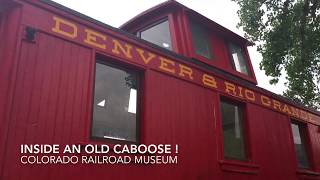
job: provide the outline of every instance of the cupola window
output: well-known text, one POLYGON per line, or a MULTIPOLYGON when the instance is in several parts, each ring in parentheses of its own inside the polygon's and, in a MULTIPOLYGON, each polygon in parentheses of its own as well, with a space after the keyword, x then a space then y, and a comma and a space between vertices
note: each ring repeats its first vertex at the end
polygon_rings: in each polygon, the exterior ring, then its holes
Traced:
POLYGON ((141 39, 143 39, 159 46, 165 48, 169 50, 172 50, 172 44, 170 31, 168 19, 155 25, 143 30, 138 33, 141 39))
POLYGON ((245 57, 245 55, 243 49, 239 46, 233 43, 229 43, 229 48, 230 54, 232 61, 233 66, 236 71, 242 73, 246 75, 250 75, 249 74, 247 63, 245 57))
POLYGON ((210 36, 208 32, 205 28, 194 22, 190 21, 191 23, 192 42, 194 50, 196 54, 206 58, 208 59, 212 59, 212 50, 211 45, 210 36))

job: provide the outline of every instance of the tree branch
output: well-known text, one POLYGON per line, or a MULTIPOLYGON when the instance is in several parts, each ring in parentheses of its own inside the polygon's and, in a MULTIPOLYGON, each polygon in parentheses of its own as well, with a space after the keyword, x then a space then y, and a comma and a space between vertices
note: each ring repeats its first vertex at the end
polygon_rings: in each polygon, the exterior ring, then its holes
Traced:
POLYGON ((304 60, 305 58, 305 50, 304 52, 305 46, 305 35, 306 23, 309 10, 309 6, 310 0, 304 0, 304 3, 302 13, 300 24, 300 32, 301 44, 300 48, 301 52, 301 60, 304 60))
POLYGON ((320 9, 320 1, 318 0, 314 0, 312 1, 313 5, 311 7, 311 17, 314 19, 316 19, 316 11, 319 7, 320 9))

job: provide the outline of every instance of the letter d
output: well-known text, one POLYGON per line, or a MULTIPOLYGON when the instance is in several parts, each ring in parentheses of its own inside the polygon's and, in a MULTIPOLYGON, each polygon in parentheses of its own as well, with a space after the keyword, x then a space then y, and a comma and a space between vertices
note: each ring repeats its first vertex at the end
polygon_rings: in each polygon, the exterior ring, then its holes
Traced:
POLYGON ((55 25, 52 29, 52 31, 62 35, 66 36, 70 38, 74 38, 77 37, 77 26, 74 24, 70 22, 60 18, 54 16, 53 19, 55 21, 55 25), (66 31, 62 30, 61 27, 62 24, 68 27, 68 29, 72 29, 68 31, 66 31))

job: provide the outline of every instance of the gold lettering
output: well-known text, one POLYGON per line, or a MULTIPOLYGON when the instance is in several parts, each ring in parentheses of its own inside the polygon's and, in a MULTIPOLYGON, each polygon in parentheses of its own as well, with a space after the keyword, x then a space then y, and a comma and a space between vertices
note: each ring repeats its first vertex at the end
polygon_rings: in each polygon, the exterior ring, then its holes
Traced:
POLYGON ((125 42, 124 48, 118 40, 113 39, 112 41, 114 44, 114 48, 112 50, 113 53, 119 55, 121 50, 122 54, 126 55, 124 56, 130 59, 132 58, 131 52, 132 46, 126 43, 125 42))
POLYGON ((299 114, 299 110, 297 108, 291 107, 292 115, 298 118, 300 117, 299 114))
POLYGON ((300 110, 300 118, 305 119, 303 120, 308 120, 308 117, 307 112, 306 112, 302 110, 300 110))
POLYGON ((273 100, 273 108, 277 110, 277 108, 280 112, 281 110, 281 105, 279 101, 273 100))
POLYGON ((181 64, 179 64, 180 72, 179 71, 179 76, 184 77, 186 76, 184 75, 188 75, 190 80, 193 80, 192 72, 193 74, 193 72, 191 68, 181 64))
POLYGON ((239 93, 239 97, 243 97, 243 93, 242 92, 243 88, 240 86, 238 86, 239 93))
POLYGON ((253 91, 246 89, 245 90, 245 95, 246 99, 247 99, 251 101, 255 101, 255 93, 253 91))
POLYGON ((97 47, 102 49, 106 49, 106 45, 105 44, 101 44, 97 42, 97 37, 100 38, 105 41, 107 38, 107 37, 97 32, 87 29, 83 30, 85 31, 87 35, 85 40, 84 41, 84 42, 97 47))
POLYGON ((269 106, 271 105, 271 102, 269 98, 263 95, 261 95, 261 101, 262 105, 269 106))
POLYGON ((224 83, 225 85, 225 92, 227 92, 229 94, 236 96, 236 88, 234 84, 230 83, 225 81, 224 83))
POLYGON ((289 107, 285 104, 282 110, 283 112, 288 114, 291 115, 292 114, 290 110, 289 111, 289 107))
POLYGON ((75 24, 63 19, 59 18, 55 16, 53 18, 54 22, 55 20, 55 25, 52 29, 52 31, 65 36, 70 38, 74 38, 77 37, 77 26, 75 24), (66 32, 68 31, 61 30, 61 26, 62 24, 69 27, 70 29, 71 27, 71 31, 66 32))
POLYGON ((308 114, 308 118, 309 122, 310 122, 314 123, 315 121, 314 122, 312 116, 314 116, 310 113, 306 113, 308 114))
POLYGON ((317 122, 313 119, 314 117, 314 115, 310 113, 308 113, 308 115, 310 122, 316 123, 317 122))
POLYGON ((217 83, 214 77, 207 74, 203 74, 202 79, 203 84, 210 87, 215 88, 217 88, 217 83))
POLYGON ((159 68, 163 70, 174 74, 175 73, 175 69, 173 68, 175 66, 175 62, 165 58, 161 57, 160 58, 160 64, 159 68), (170 65, 173 66, 173 67, 169 67, 170 65))
POLYGON ((144 55, 144 50, 140 49, 141 48, 136 48, 136 50, 141 58, 145 64, 148 64, 152 59, 156 57, 156 55, 152 53, 148 52, 148 56, 147 59, 144 55))

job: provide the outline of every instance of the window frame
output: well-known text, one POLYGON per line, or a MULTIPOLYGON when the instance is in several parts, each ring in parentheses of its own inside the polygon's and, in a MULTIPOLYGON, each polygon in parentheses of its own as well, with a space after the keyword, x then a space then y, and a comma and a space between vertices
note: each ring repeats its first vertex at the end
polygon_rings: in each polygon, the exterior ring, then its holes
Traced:
POLYGON ((164 15, 159 17, 149 22, 143 24, 141 28, 139 28, 135 31, 135 35, 139 38, 158 47, 165 49, 169 51, 176 52, 177 48, 176 45, 175 34, 172 21, 172 17, 170 14, 166 14, 164 15), (170 37, 172 47, 171 50, 153 43, 141 38, 141 32, 145 31, 166 21, 167 21, 168 21, 170 37))
POLYGON ((310 134, 308 126, 308 123, 293 118, 289 118, 290 136, 292 146, 295 160, 296 164, 296 169, 301 170, 314 170, 314 166, 312 150, 311 142, 310 138, 310 134), (298 125, 299 129, 300 138, 301 140, 301 135, 300 133, 301 129, 299 128, 302 128, 304 141, 304 145, 305 151, 307 158, 309 167, 300 167, 299 165, 299 161, 297 155, 296 149, 294 141, 294 137, 292 129, 292 124, 298 125))
POLYGON ((247 103, 240 100, 224 96, 220 96, 219 101, 219 114, 218 118, 220 118, 218 125, 220 132, 219 139, 220 143, 220 159, 224 162, 229 162, 236 163, 236 165, 240 165, 250 166, 252 165, 251 146, 249 136, 249 131, 248 114, 248 110, 247 103), (242 126, 242 132, 244 144, 244 147, 245 159, 235 158, 231 158, 225 157, 224 148, 224 142, 222 122, 222 110, 221 106, 222 102, 224 102, 229 103, 229 104, 238 106, 239 108, 242 112, 243 119, 242 126))
POLYGON ((248 53, 247 52, 246 48, 243 47, 243 46, 236 42, 230 40, 226 40, 225 42, 228 54, 229 62, 233 71, 234 72, 239 75, 243 77, 250 78, 254 78, 252 73, 253 71, 252 66, 250 62, 248 53), (248 74, 247 74, 237 71, 234 62, 234 60, 231 53, 230 44, 232 44, 239 47, 242 50, 243 54, 242 54, 246 64, 246 68, 248 72, 248 74))
POLYGON ((141 112, 143 108, 142 98, 143 88, 142 89, 143 84, 142 82, 144 77, 144 73, 139 69, 127 64, 121 63, 123 62, 118 62, 110 57, 109 57, 102 55, 96 55, 94 59, 93 71, 92 75, 93 81, 92 85, 91 102, 90 106, 91 110, 90 122, 89 127, 89 139, 92 141, 100 143, 108 143, 115 144, 119 143, 126 144, 137 144, 141 143, 142 139, 141 134, 141 129, 142 131, 141 125, 142 119, 141 112), (95 92, 96 70, 96 63, 99 63, 110 67, 135 73, 137 76, 137 97, 136 108, 137 106, 136 113, 136 141, 123 140, 108 138, 97 137, 92 135, 93 131, 94 103, 95 92))

